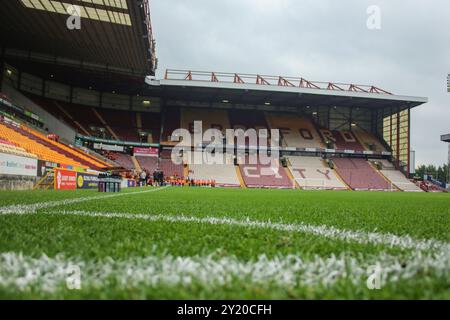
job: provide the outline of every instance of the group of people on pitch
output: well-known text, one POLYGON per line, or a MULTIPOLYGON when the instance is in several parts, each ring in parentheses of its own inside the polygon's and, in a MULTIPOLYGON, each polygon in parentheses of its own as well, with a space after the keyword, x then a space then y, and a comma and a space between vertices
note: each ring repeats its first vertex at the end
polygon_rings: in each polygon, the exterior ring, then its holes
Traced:
POLYGON ((164 186, 168 185, 173 186, 178 186, 201 187, 216 187, 216 181, 209 179, 194 179, 189 177, 185 178, 184 177, 180 177, 175 174, 173 176, 169 176, 165 177, 163 171, 158 168, 150 175, 148 171, 144 169, 139 175, 138 186, 164 186))

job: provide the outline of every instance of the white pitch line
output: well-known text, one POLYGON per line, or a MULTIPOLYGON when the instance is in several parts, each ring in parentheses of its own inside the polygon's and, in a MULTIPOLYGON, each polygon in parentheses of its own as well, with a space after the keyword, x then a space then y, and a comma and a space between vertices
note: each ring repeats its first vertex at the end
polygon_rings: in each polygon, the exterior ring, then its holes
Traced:
POLYGON ((297 255, 280 256, 269 259, 265 254, 246 262, 235 257, 194 256, 190 257, 158 256, 136 257, 126 260, 119 261, 108 258, 101 261, 75 258, 66 259, 62 254, 52 258, 43 255, 37 258, 10 252, 0 254, 0 287, 22 291, 28 291, 34 288, 49 293, 64 289, 68 279, 73 274, 74 266, 79 267, 82 288, 92 288, 99 289, 112 285, 118 289, 125 289, 140 286, 152 287, 165 286, 187 287, 199 284, 203 287, 212 289, 226 285, 240 284, 244 285, 256 285, 268 287, 277 286, 292 288, 303 286, 310 287, 320 285, 330 286, 342 279, 356 285, 365 285, 369 276, 374 274, 369 268, 376 265, 381 285, 409 279, 419 275, 423 277, 442 277, 448 275, 448 264, 443 264, 440 253, 427 254, 417 253, 406 262, 396 257, 384 253, 374 256, 357 258, 344 254, 323 258, 316 256, 309 260, 304 260, 297 255))
POLYGON ((362 244, 380 245, 404 249, 423 250, 440 250, 450 256, 450 244, 433 239, 416 239, 408 235, 401 236, 390 233, 385 233, 345 230, 331 226, 321 225, 312 225, 303 223, 291 224, 277 223, 269 221, 260 221, 247 219, 241 220, 225 217, 198 217, 179 215, 164 215, 160 214, 156 215, 146 214, 120 213, 112 213, 81 211, 59 211, 57 212, 46 212, 42 214, 63 215, 71 215, 91 217, 110 218, 138 219, 152 221, 162 221, 176 223, 199 223, 217 225, 228 225, 252 228, 272 229, 281 231, 305 233, 321 237, 349 242, 354 242, 362 244))
POLYGON ((98 200, 113 198, 123 196, 133 195, 160 191, 169 187, 167 186, 156 189, 153 189, 141 191, 124 193, 118 193, 88 197, 84 197, 52 201, 36 203, 31 204, 15 205, 0 207, 0 215, 5 214, 25 214, 34 213, 40 209, 47 208, 64 205, 68 205, 87 201, 98 200))

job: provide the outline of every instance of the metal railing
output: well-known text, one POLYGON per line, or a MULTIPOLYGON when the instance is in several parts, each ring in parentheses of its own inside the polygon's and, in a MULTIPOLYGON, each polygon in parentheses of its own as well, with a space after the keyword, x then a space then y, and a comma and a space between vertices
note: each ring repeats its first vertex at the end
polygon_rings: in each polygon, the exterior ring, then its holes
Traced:
POLYGON ((302 77, 296 77, 276 76, 252 74, 244 74, 220 72, 198 71, 185 70, 167 69, 164 78, 166 80, 180 80, 193 81, 216 82, 246 84, 252 84, 272 86, 294 87, 324 90, 356 92, 393 95, 392 93, 371 85, 350 84, 331 82, 309 81, 302 77))

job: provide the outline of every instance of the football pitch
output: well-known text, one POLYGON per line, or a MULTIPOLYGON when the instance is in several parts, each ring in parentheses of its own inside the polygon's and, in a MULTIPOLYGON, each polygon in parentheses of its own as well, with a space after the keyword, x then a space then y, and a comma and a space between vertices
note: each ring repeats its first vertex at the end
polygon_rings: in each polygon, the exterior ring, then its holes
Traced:
POLYGON ((0 298, 39 299, 344 299, 450 299, 450 194, 422 193, 273 190, 165 187, 128 189, 116 194, 101 194, 95 191, 0 191, 0 298))

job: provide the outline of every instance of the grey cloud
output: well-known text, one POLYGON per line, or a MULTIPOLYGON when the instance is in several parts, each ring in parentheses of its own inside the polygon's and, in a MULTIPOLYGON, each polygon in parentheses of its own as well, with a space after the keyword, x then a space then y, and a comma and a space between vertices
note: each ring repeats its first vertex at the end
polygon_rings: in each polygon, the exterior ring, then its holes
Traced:
POLYGON ((397 94, 424 96, 429 98, 429 103, 414 110, 412 116, 412 146, 416 151, 416 164, 423 163, 441 164, 446 162, 447 146, 439 141, 439 135, 450 132, 450 93, 445 92, 446 76, 450 71, 450 2, 446 0, 384 0, 380 1, 354 0, 229 0, 225 1, 203 0, 152 0, 151 7, 153 25, 155 32, 159 62, 158 76, 162 76, 165 68, 177 68, 249 73, 302 76, 314 80, 373 84, 397 94), (368 5, 379 5, 382 16, 382 30, 375 31, 366 29, 367 11, 368 5))

